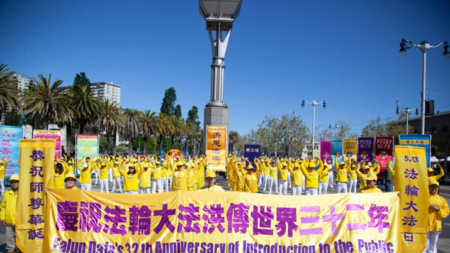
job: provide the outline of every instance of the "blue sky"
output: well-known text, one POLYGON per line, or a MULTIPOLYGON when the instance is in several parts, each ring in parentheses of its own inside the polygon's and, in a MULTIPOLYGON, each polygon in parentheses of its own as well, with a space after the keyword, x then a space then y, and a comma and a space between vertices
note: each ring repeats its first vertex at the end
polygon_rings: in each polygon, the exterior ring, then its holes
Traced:
MULTIPOLYGON (((420 108, 420 99, 422 68, 422 54, 418 48, 411 48, 404 59, 398 54, 401 38, 407 38, 417 44, 426 39, 433 45, 450 39, 450 1, 367 1, 243 0, 241 14, 235 22, 226 54, 225 87, 224 99, 230 109, 230 129, 245 134, 258 126, 266 115, 280 116, 296 111, 309 127, 312 123, 312 106, 300 107, 302 99, 327 102, 327 109, 316 108, 316 124, 319 132, 340 119, 347 121, 355 132, 359 133, 370 120, 379 116, 383 119, 395 117, 395 102, 398 98, 401 107, 420 108)), ((40 73, 64 80, 64 85, 71 85, 76 74, 84 71, 92 82, 107 81, 122 85, 122 108, 149 109, 159 112, 165 89, 174 87, 185 118, 189 109, 196 104, 203 123, 203 110, 210 97, 210 68, 212 57, 205 22, 199 14, 197 0, 135 1, 38 1, 0 0, 0 29, 2 33, 0 52, 0 61, 18 73, 36 77, 40 73)), ((435 94, 427 94, 427 99, 435 99, 435 110, 450 111, 450 61, 444 61, 442 46, 427 53, 427 91, 435 94)))

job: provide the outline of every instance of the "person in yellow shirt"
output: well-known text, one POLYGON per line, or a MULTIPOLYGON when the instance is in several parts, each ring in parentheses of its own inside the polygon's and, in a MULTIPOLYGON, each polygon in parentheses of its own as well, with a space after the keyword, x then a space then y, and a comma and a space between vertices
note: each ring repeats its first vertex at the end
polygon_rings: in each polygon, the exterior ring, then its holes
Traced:
POLYGON ((298 161, 295 161, 293 167, 289 167, 291 175, 292 183, 292 195, 301 195, 303 186, 303 174, 300 168, 300 163, 299 165, 298 161))
POLYGON ((319 195, 322 195, 327 194, 329 172, 332 171, 332 165, 330 164, 324 163, 324 165, 325 169, 319 174, 319 186, 318 191, 319 195))
POLYGON ((369 174, 365 179, 366 183, 366 187, 360 189, 359 193, 382 193, 382 191, 378 188, 377 187, 377 176, 374 174, 369 174))
POLYGON ((95 159, 94 158, 94 162, 93 164, 94 168, 93 168, 95 179, 95 185, 98 185, 98 181, 100 172, 100 168, 98 167, 100 167, 99 163, 101 163, 101 159, 99 157, 95 159))
POLYGON ((142 171, 137 172, 136 167, 138 166, 134 164, 131 164, 128 168, 128 173, 123 170, 119 170, 120 174, 124 177, 124 193, 127 194, 138 194, 138 180, 141 175, 144 172, 142 171))
POLYGON ((161 181, 161 175, 162 169, 161 165, 159 161, 155 161, 151 166, 152 167, 151 171, 152 177, 151 183, 152 187, 152 193, 156 193, 156 191, 157 189, 160 194, 162 192, 161 181))
POLYGON ((348 192, 351 193, 357 193, 357 180, 358 176, 356 171, 357 165, 352 162, 348 165, 347 169, 349 176, 349 185, 348 192))
MULTIPOLYGON (((338 194, 342 192, 345 193, 347 193, 347 187, 348 177, 347 175, 348 171, 346 167, 344 162, 339 162, 341 163, 337 164, 337 159, 335 159, 336 165, 336 181, 337 186, 336 193, 338 194)), ((346 163, 351 164, 352 159, 348 159, 346 163)))
POLYGON ((57 163, 55 167, 55 170, 53 174, 53 187, 55 188, 64 189, 64 177, 68 170, 65 170, 64 166, 60 163, 57 163))
POLYGON ((16 238, 15 232, 16 216, 17 196, 19 185, 19 174, 12 174, 9 180, 11 184, 11 189, 6 192, 4 196, 0 205, 0 218, 2 225, 6 230, 6 248, 7 252, 16 252, 16 242, 15 244, 16 238))
POLYGON ((205 171, 206 163, 204 159, 200 158, 199 159, 199 165, 197 177, 198 181, 198 187, 203 187, 205 183, 205 171))
POLYGON ((206 176, 206 180, 207 184, 201 187, 198 191, 202 191, 207 192, 205 191, 212 192, 224 192, 224 190, 221 186, 215 185, 216 179, 216 173, 213 171, 207 171, 206 176))
MULTIPOLYGON (((187 171, 183 168, 184 166, 183 162, 179 161, 180 162, 176 162, 176 169, 173 173, 172 190, 175 191, 187 191, 187 171)), ((175 166, 172 158, 170 162, 172 167, 173 169, 175 166)))
POLYGON ((64 180, 64 181, 66 185, 66 189, 78 189, 75 185, 76 182, 76 178, 74 174, 70 172, 69 172, 65 175, 64 180))
POLYGON ((429 183, 430 205, 428 209, 428 215, 427 238, 426 249, 422 252, 427 253, 437 253, 437 243, 439 235, 442 230, 442 219, 446 218, 449 214, 450 210, 446 200, 442 197, 438 195, 439 187, 439 182, 436 180, 430 180, 429 183))
POLYGON ((0 184, 1 192, 1 196, 3 196, 5 190, 4 185, 5 170, 6 170, 8 163, 8 161, 5 157, 5 160, 0 160, 0 184))
POLYGON ((246 165, 246 161, 242 161, 244 162, 242 164, 239 160, 235 165, 234 167, 235 169, 236 191, 243 192, 244 192, 245 184, 245 180, 246 170, 245 172, 246 165))
POLYGON ((119 165, 122 166, 123 162, 124 161, 120 161, 120 164, 118 160, 114 161, 114 166, 112 170, 113 172, 113 184, 111 192, 114 192, 116 189, 116 183, 118 186, 119 192, 122 193, 121 179, 121 175, 119 171, 119 165))
POLYGON ((437 181, 445 175, 444 171, 441 165, 439 164, 436 165, 440 168, 440 172, 439 174, 435 176, 434 173, 435 172, 433 168, 428 168, 427 173, 428 171, 428 180, 431 181, 437 181))
POLYGON ((318 162, 319 169, 315 171, 316 165, 315 161, 309 160, 306 164, 306 160, 302 162, 303 166, 301 166, 301 168, 304 174, 306 179, 305 190, 305 194, 308 195, 318 195, 318 187, 319 175, 323 170, 324 167, 322 161, 317 157, 315 157, 317 163, 318 162), (308 169, 306 170, 305 166, 308 166, 308 169))
POLYGON ((258 193, 258 179, 261 172, 262 171, 258 170, 255 172, 254 173, 254 168, 250 162, 249 161, 249 165, 247 167, 247 173, 246 171, 245 179, 244 192, 253 193, 258 193))
POLYGON ((262 167, 261 168, 263 173, 262 174, 264 178, 263 179, 263 191, 265 191, 267 185, 270 180, 270 169, 269 158, 266 157, 262 163, 261 164, 262 167))
POLYGON ((169 172, 168 174, 169 169, 163 164, 161 167, 161 192, 167 192, 169 191, 168 187, 169 187, 168 181, 169 183, 169 172))
POLYGON ((167 187, 166 192, 169 192, 170 191, 173 179, 173 172, 168 163, 166 162, 163 163, 163 168, 167 169, 166 170, 167 180, 167 187))
POLYGON ((279 195, 287 195, 288 181, 289 174, 288 163, 285 161, 282 162, 278 159, 277 158, 278 163, 279 179, 279 192, 278 190, 279 195))
POLYGON ((147 194, 151 193, 151 169, 149 169, 150 164, 146 162, 142 162, 144 163, 141 163, 143 170, 141 175, 139 178, 139 183, 140 193, 143 194, 147 194))
MULTIPOLYGON (((275 193, 278 194, 278 171, 277 164, 275 160, 274 159, 269 167, 270 172, 269 177, 269 194, 273 193, 272 192, 272 187, 273 185, 275 189, 275 193)), ((264 189, 265 191, 265 188, 264 189)))
POLYGON ((97 163, 97 167, 99 167, 99 175, 101 192, 109 192, 108 177, 108 173, 112 168, 108 166, 107 167, 107 163, 103 161, 101 161, 97 163))
POLYGON ((94 166, 90 161, 89 157, 85 158, 83 157, 78 163, 77 165, 79 170, 80 170, 80 178, 81 190, 91 190, 91 174, 94 167, 94 166))

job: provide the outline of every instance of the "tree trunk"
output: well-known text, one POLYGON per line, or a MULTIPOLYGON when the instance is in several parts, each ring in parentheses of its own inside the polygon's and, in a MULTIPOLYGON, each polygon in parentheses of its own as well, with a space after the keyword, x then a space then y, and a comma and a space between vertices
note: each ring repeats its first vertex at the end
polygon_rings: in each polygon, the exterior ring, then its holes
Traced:
POLYGON ((84 134, 84 129, 86 124, 85 120, 80 120, 80 134, 84 134))
POLYGON ((107 133, 107 137, 106 135, 107 139, 107 153, 109 156, 110 152, 110 133, 109 128, 108 126, 107 133))
POLYGON ((33 130, 37 129, 36 128, 37 115, 34 115, 33 118, 33 130))
POLYGON ((70 121, 67 125, 66 123, 66 139, 67 137, 66 143, 66 147, 68 156, 71 156, 71 133, 72 127, 70 121))
POLYGON ((149 137, 145 136, 143 138, 143 146, 144 152, 142 153, 146 156, 147 156, 148 144, 148 138, 149 137))
POLYGON ((130 152, 128 152, 131 157, 133 150, 133 144, 132 140, 133 142, 131 135, 129 135, 129 140, 128 151, 130 152))
POLYGON ((116 154, 116 144, 117 140, 116 139, 117 134, 117 130, 115 127, 113 134, 114 134, 113 139, 113 156, 117 155, 116 154))
POLYGON ((161 134, 159 137, 160 138, 159 143, 160 149, 161 151, 162 147, 163 138, 161 134))

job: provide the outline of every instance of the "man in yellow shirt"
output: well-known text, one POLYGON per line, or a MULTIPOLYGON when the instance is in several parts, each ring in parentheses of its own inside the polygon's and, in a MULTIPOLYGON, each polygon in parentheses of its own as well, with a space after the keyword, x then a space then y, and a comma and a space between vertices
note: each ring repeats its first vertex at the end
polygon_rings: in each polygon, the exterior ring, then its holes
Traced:
POLYGON ((430 205, 428 209, 427 244, 426 242, 427 248, 422 252, 427 253, 437 253, 437 243, 439 235, 442 230, 442 219, 446 218, 449 214, 450 210, 448 205, 445 199, 438 195, 439 187, 439 182, 436 180, 430 180, 429 183, 430 205))
POLYGON ((366 182, 366 187, 360 189, 359 193, 382 193, 382 191, 378 188, 377 187, 377 176, 373 174, 370 174, 365 178, 366 182))
MULTIPOLYGON (((183 168, 184 166, 183 162, 179 161, 180 162, 176 162, 176 169, 173 173, 172 190, 175 191, 187 191, 187 173, 186 169, 183 168)), ((171 159, 172 169, 175 166, 172 166, 174 164, 173 159, 171 159)))
MULTIPOLYGON (((348 178, 347 174, 348 172, 344 162, 339 162, 341 163, 337 164, 337 160, 335 158, 336 164, 336 178, 337 186, 336 193, 338 194, 342 192, 345 193, 347 193, 347 186, 348 178)), ((348 158, 347 163, 351 163, 352 160, 348 158)))
POLYGON ((109 192, 108 177, 108 173, 111 168, 107 166, 106 162, 102 161, 100 165, 99 171, 100 175, 99 174, 101 192, 109 192))
MULTIPOLYGON (((114 192, 116 188, 116 185, 117 183, 120 193, 122 193, 121 179, 121 175, 119 171, 119 161, 115 160, 117 161, 114 161, 114 166, 112 170, 113 172, 113 184, 111 192, 114 192)), ((120 166, 122 166, 122 163, 124 162, 120 162, 120 166)))
POLYGON ((278 158, 279 181, 279 195, 287 195, 288 181, 289 171, 287 162, 285 161, 281 162, 278 158))
POLYGON ((302 164, 301 168, 306 178, 305 190, 305 194, 308 195, 318 195, 319 175, 323 170, 324 167, 322 162, 318 157, 314 157, 319 164, 319 168, 316 172, 316 169, 315 171, 316 165, 313 160, 309 160, 307 163, 306 160, 302 162, 302 164), (308 166, 308 170, 306 170, 305 166, 308 166))
POLYGON ((292 183, 292 195, 301 195, 303 186, 303 174, 298 163, 298 161, 295 161, 294 165, 289 167, 291 175, 292 183))
POLYGON ((436 165, 440 168, 440 174, 439 174, 435 176, 434 177, 434 172, 435 172, 433 168, 428 168, 427 173, 428 171, 428 180, 431 181, 437 181, 445 175, 444 171, 441 165, 439 164, 436 165))
POLYGON ((261 172, 262 171, 258 170, 255 172, 254 173, 254 168, 250 162, 248 162, 249 164, 246 171, 245 180, 244 192, 255 193, 259 192, 258 191, 258 179, 261 172))
POLYGON ((5 188, 4 187, 4 181, 5 171, 7 167, 8 163, 8 161, 5 157, 5 161, 1 160, 0 161, 0 184, 1 192, 1 196, 3 196, 5 188))
POLYGON ((201 187, 198 191, 218 192, 224 192, 224 190, 221 186, 215 185, 216 179, 216 175, 214 171, 208 171, 206 174, 206 179, 207 185, 201 187))
MULTIPOLYGON (((277 178, 278 176, 277 172, 278 172, 277 166, 275 160, 274 160, 269 167, 270 172, 269 177, 269 194, 273 193, 272 192, 272 186, 274 185, 276 193, 277 195, 278 193, 278 182, 277 178)), ((265 188, 264 189, 265 191, 265 188)))
POLYGON ((15 230, 16 216, 17 196, 19 185, 19 174, 12 174, 9 180, 11 184, 11 189, 6 192, 4 196, 0 205, 0 219, 4 228, 6 228, 6 248, 7 252, 15 252, 16 248, 15 242, 16 240, 15 230))
POLYGON ((358 176, 356 170, 357 167, 356 164, 352 163, 350 163, 347 168, 348 174, 350 175, 349 178, 349 182, 350 182, 348 190, 349 193, 357 193, 357 180, 358 176))
POLYGON ((162 191, 161 180, 161 176, 162 168, 159 161, 155 161, 151 166, 151 170, 152 178, 151 183, 152 189, 152 193, 154 193, 156 192, 156 188, 158 188, 158 192, 161 193, 162 191))
POLYGON ((324 165, 325 169, 320 173, 319 178, 319 195, 327 194, 329 172, 332 171, 332 166, 331 164, 327 164, 325 163, 324 165))
POLYGON ((91 174, 94 168, 94 165, 90 162, 90 158, 88 157, 86 158, 82 158, 78 163, 78 168, 80 171, 80 178, 81 190, 91 190, 91 174))
POLYGON ((143 171, 139 179, 139 184, 140 194, 147 194, 151 193, 151 169, 149 169, 150 166, 148 162, 142 162, 141 164, 143 168, 143 171))

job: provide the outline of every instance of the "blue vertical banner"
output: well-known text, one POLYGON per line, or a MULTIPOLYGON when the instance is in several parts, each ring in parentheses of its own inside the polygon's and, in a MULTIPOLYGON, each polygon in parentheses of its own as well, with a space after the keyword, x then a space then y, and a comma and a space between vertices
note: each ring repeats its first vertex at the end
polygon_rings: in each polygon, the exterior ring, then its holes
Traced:
MULTIPOLYGON (((343 145, 342 140, 332 140, 331 145, 331 153, 332 161, 334 161, 336 159, 336 153, 340 153, 340 157, 337 158, 338 159, 338 163, 342 161, 343 145)), ((334 165, 333 163, 333 167, 336 169, 334 165)))
POLYGON ((164 158, 165 156, 165 150, 164 149, 160 149, 160 158, 164 158))
POLYGON ((19 142, 23 137, 23 131, 22 127, 12 126, 0 126, 0 131, 1 143, 0 141, 1 159, 3 160, 8 159, 8 165, 5 171, 5 179, 9 178, 12 174, 19 173, 19 167, 17 163, 19 159, 19 142))
POLYGON ((418 135, 420 134, 412 134, 410 135, 402 134, 400 135, 399 136, 399 144, 403 146, 408 146, 421 147, 425 148, 426 154, 427 168, 431 167, 430 159, 431 157, 431 151, 432 139, 430 134, 418 135))

